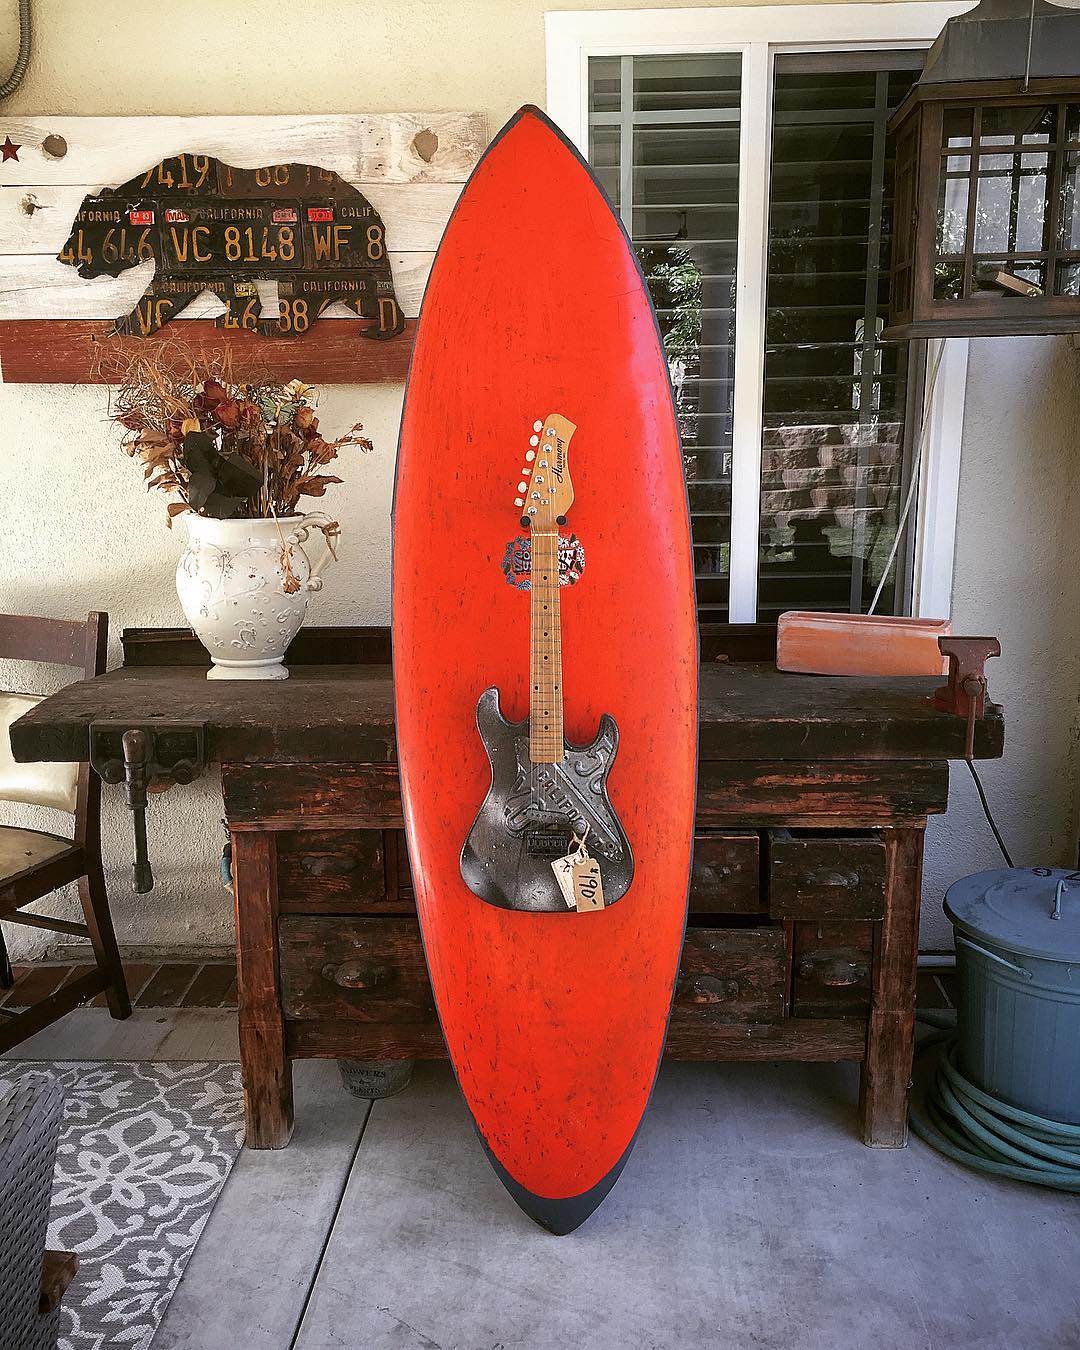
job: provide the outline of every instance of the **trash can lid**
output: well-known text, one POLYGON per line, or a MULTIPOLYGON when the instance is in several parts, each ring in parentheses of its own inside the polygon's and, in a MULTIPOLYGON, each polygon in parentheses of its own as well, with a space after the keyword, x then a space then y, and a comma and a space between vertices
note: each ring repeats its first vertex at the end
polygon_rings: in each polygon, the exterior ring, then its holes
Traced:
POLYGON ((1015 953, 1064 962, 1080 962, 1080 871, 1040 868, 1027 869, 1016 868, 991 870, 961 878, 947 890, 943 909, 955 925, 971 937, 984 939, 1015 953))

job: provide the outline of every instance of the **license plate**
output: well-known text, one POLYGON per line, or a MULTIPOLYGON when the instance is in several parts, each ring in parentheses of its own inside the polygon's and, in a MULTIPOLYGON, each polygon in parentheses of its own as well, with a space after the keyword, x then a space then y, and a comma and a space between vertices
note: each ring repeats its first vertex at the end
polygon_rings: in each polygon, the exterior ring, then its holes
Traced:
POLYGON ((189 220, 164 223, 161 228, 163 262, 168 271, 228 274, 262 269, 276 273, 280 270, 299 269, 305 265, 303 241, 295 224, 273 221, 270 204, 204 201, 192 206, 189 220))

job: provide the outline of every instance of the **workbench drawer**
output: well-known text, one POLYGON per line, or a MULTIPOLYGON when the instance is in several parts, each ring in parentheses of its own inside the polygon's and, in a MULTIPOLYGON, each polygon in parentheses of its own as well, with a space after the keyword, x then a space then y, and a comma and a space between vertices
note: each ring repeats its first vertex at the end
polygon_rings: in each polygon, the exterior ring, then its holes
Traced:
POLYGON ((407 913, 395 896, 388 895, 383 831, 378 830, 328 830, 324 831, 284 831, 276 833, 279 906, 282 913, 407 913))
POLYGON ((841 923, 796 922, 793 926, 793 1013, 796 1017, 829 1018, 867 1015, 870 1007, 874 925, 869 922, 841 923))
POLYGON ((298 1020, 356 1018, 378 1023, 431 1021, 436 1015, 424 960, 419 929, 415 919, 369 919, 298 915, 282 917, 279 922, 279 955, 283 1010, 287 1018, 298 1020))
POLYGON ((784 1015, 787 960, 784 930, 779 926, 720 928, 690 926, 687 930, 674 999, 671 1025, 673 1033, 687 1030, 714 1031, 731 1025, 735 1034, 748 1034, 747 1026, 758 1026, 766 1035, 768 1027, 781 1021, 784 1015))
POLYGON ((885 846, 878 831, 842 831, 830 832, 773 830, 768 833, 767 856, 768 913, 775 919, 836 920, 873 920, 883 918, 885 897, 885 846))
POLYGON ((695 835, 689 899, 691 913, 732 914, 755 914, 761 910, 760 876, 760 840, 756 831, 702 831, 695 835))

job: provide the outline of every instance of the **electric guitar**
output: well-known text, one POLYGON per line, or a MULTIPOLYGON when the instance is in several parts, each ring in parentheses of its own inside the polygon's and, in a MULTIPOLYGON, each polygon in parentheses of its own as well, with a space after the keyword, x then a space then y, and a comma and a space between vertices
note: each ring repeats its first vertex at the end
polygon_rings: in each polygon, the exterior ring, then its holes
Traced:
POLYGON ((482 692, 475 711, 478 729, 491 764, 492 783, 465 842, 460 859, 461 874, 468 888, 487 903, 512 910, 564 912, 611 906, 625 894, 634 875, 630 845, 607 797, 607 779, 617 751, 619 735, 614 719, 605 713, 593 743, 578 747, 564 740, 560 600, 559 526, 565 523, 574 495, 568 468, 568 446, 577 427, 565 417, 552 413, 535 426, 515 504, 530 535, 530 711, 527 720, 511 724, 501 713, 497 687, 482 692), (564 888, 553 865, 561 861, 567 879, 574 859, 591 864, 591 885, 599 892, 600 904, 574 903, 571 879, 564 888))

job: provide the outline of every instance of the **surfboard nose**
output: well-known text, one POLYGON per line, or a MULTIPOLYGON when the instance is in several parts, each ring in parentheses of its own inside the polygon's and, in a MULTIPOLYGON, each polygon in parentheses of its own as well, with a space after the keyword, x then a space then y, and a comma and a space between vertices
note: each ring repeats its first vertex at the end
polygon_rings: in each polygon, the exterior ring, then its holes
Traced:
POLYGON ((490 1163, 509 1194, 526 1215, 547 1231, 557 1236, 567 1235, 582 1225, 602 1203, 619 1178, 632 1151, 633 1141, 610 1171, 590 1189, 576 1196, 561 1198, 543 1197, 531 1191, 516 1180, 500 1162, 485 1141, 481 1140, 490 1163))

